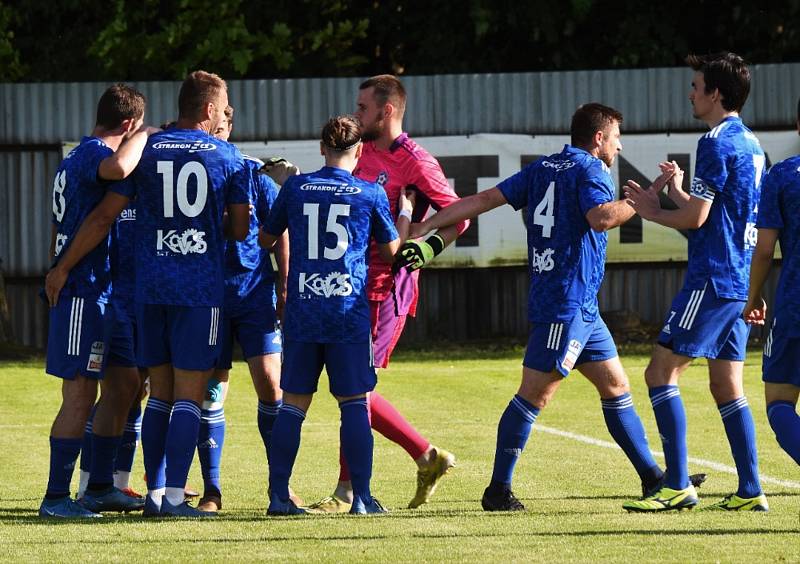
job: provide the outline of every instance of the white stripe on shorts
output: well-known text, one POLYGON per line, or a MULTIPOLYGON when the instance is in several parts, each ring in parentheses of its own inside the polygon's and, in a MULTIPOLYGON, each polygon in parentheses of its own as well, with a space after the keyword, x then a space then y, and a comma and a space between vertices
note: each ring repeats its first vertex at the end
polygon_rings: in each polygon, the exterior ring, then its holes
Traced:
POLYGON ((82 324, 82 318, 84 301, 83 298, 73 297, 72 302, 69 326, 67 354, 75 356, 79 355, 80 351, 80 344, 82 324))
POLYGON ((695 318, 705 293, 707 284, 706 284, 702 290, 696 290, 692 292, 692 295, 689 300, 679 323, 679 327, 689 330, 691 329, 695 318))
POLYGON ((216 345, 217 337, 218 313, 219 309, 216 307, 211 307, 211 317, 209 333, 209 340, 208 345, 212 346, 216 345))
POLYGON ((563 324, 559 323, 552 323, 550 326, 547 347, 552 350, 558 350, 560 343, 561 338, 563 331, 563 324))

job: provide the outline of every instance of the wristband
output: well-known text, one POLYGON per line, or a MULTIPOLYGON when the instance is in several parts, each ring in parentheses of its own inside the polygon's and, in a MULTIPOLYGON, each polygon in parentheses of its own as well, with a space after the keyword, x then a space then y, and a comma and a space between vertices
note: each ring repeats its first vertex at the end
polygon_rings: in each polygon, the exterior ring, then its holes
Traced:
POLYGON ((407 218, 411 223, 412 218, 412 214, 410 211, 403 209, 398 214, 398 220, 401 216, 407 218))
POLYGON ((438 256, 444 249, 446 245, 444 240, 438 233, 433 235, 424 241, 430 246, 433 251, 433 257, 438 256))

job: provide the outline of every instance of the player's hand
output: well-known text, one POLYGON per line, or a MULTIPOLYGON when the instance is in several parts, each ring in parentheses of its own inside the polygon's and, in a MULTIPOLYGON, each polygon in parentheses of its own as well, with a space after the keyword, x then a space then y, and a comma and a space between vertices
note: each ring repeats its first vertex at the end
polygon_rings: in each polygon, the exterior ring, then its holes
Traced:
POLYGON ((748 300, 743 313, 743 317, 746 323, 753 325, 763 325, 765 324, 767 309, 766 303, 760 296, 754 300, 748 300))
POLYGON ((662 179, 663 175, 648 189, 642 188, 639 184, 632 180, 628 180, 623 188, 623 192, 627 203, 632 206, 637 213, 642 217, 646 219, 651 219, 657 215, 661 209, 659 194, 660 191, 666 183, 668 179, 662 179), (659 180, 661 178, 660 188, 657 188, 659 180))
POLYGON ((663 174, 671 174, 668 184, 670 190, 682 190, 684 172, 674 160, 672 161, 659 163, 659 167, 663 174))
POLYGON ((59 295, 67 280, 68 276, 68 272, 56 266, 48 272, 45 281, 45 293, 47 297, 48 303, 51 308, 57 304, 59 295))
POLYGON ((416 187, 410 184, 401 190, 398 200, 398 211, 406 211, 410 213, 412 212, 416 203, 416 187))
POLYGON ((268 176, 280 186, 291 176, 300 174, 300 169, 285 159, 280 157, 273 157, 266 160, 264 165, 257 171, 268 176))
POLYGON ((403 244, 396 255, 393 267, 393 272, 396 272, 403 268, 407 268, 410 272, 423 267, 435 256, 434 250, 429 243, 419 240, 413 240, 409 239, 403 244))

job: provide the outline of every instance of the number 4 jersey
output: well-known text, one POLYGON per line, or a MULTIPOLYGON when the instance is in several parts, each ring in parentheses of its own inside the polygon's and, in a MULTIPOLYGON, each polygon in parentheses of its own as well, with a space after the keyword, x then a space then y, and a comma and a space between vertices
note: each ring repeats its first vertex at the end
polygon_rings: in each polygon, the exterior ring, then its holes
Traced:
POLYGON ((136 229, 136 303, 173 305, 193 307, 222 306, 224 293, 224 253, 223 216, 226 204, 249 204, 249 174, 241 154, 235 146, 215 138, 200 130, 171 129, 151 136, 134 173, 125 181, 114 185, 112 189, 128 197, 136 197, 137 212, 136 229))
POLYGON ((608 168, 601 160, 581 149, 566 144, 561 153, 538 159, 498 185, 509 204, 518 210, 527 206, 525 217, 531 278, 529 296, 529 321, 537 323, 554 323, 572 320, 580 310, 586 322, 594 320, 598 315, 597 294, 603 278, 608 234, 592 231, 585 217, 587 212, 597 206, 614 200, 615 189, 608 168))
POLYGON ((284 340, 315 343, 368 343, 370 332, 370 311, 366 293, 367 259, 370 237, 380 244, 391 242, 398 237, 390 211, 387 195, 380 185, 355 178, 345 170, 326 167, 314 173, 291 177, 284 183, 263 228, 268 234, 279 235, 288 227, 290 240, 290 261, 284 327, 284 340))

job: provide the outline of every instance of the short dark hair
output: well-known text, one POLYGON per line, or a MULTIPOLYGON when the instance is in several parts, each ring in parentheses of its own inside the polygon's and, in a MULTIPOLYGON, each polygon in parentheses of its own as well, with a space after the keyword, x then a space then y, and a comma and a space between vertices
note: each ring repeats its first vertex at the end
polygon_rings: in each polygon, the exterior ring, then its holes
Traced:
POLYGON ((384 74, 371 77, 361 83, 358 90, 363 90, 374 87, 374 97, 378 104, 382 106, 388 102, 395 106, 401 114, 404 112, 407 98, 406 91, 402 83, 396 76, 388 74, 384 74))
POLYGON ((621 124, 623 120, 622 113, 608 106, 598 103, 588 103, 578 107, 572 117, 570 129, 571 139, 572 146, 587 146, 591 144, 595 134, 599 131, 603 131, 614 122, 621 124))
POLYGON ((129 119, 137 120, 143 117, 145 109, 145 98, 143 94, 130 86, 121 83, 117 83, 108 88, 101 96, 97 104, 96 125, 108 130, 112 130, 118 128, 124 120, 129 119))
POLYGON ((215 102, 221 92, 227 90, 227 84, 222 78, 215 74, 199 70, 191 73, 187 76, 182 85, 179 94, 178 102, 179 108, 179 118, 197 119, 201 114, 206 104, 215 102))
POLYGON ((229 127, 232 127, 233 123, 234 108, 232 106, 228 105, 224 110, 224 114, 229 123, 229 127))
POLYGON ((335 151, 346 151, 355 147, 361 139, 360 134, 360 125, 358 121, 355 117, 348 115, 343 115, 330 118, 323 128, 321 135, 321 140, 324 146, 335 151))
POLYGON ((748 97, 750 89, 750 72, 743 58, 731 52, 721 52, 716 54, 702 55, 689 54, 685 60, 687 65, 695 71, 703 73, 706 95, 718 88, 722 98, 721 102, 724 110, 740 112, 748 97))

